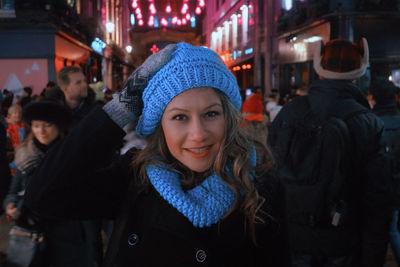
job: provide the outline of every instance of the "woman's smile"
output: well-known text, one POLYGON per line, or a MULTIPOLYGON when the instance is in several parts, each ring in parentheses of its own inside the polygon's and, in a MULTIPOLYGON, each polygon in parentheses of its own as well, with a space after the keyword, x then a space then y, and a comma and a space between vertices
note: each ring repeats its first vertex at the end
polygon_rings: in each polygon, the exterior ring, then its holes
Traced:
POLYGON ((211 147, 213 146, 209 145, 211 146, 197 147, 189 148, 185 148, 189 154, 191 156, 195 158, 203 158, 207 157, 210 153, 211 151, 211 147))

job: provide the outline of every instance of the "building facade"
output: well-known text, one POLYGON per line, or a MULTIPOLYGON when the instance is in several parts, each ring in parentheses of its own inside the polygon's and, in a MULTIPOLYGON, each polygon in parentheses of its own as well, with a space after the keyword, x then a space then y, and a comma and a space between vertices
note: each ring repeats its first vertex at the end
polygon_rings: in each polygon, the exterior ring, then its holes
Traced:
POLYGON ((366 38, 369 44, 370 58, 369 70, 358 82, 362 89, 369 87, 370 73, 380 74, 400 85, 400 52, 398 48, 400 44, 400 28, 393 25, 400 25, 400 0, 351 0, 343 1, 333 0, 329 1, 303 0, 299 1, 287 0, 280 0, 277 4, 279 5, 277 25, 277 50, 273 51, 277 55, 273 63, 277 68, 278 78, 274 86, 280 89, 281 95, 290 94, 292 87, 303 87, 307 89, 309 84, 317 78, 312 65, 312 58, 316 42, 321 41, 325 42, 337 38, 343 38, 358 43, 362 37, 366 38))
POLYGON ((0 89, 6 88, 18 95, 22 93, 22 88, 26 86, 32 87, 34 94, 39 94, 49 81, 56 81, 56 75, 62 67, 70 65, 80 66, 87 77, 89 83, 104 81, 108 88, 116 89, 131 71, 133 65, 129 63, 130 55, 123 50, 123 45, 129 43, 126 27, 129 22, 129 12, 124 16, 124 1, 114 0, 28 0, 24 1, 2 0, 0 7, 0 60, 0 89), (107 23, 115 24, 113 29, 107 29, 107 23))

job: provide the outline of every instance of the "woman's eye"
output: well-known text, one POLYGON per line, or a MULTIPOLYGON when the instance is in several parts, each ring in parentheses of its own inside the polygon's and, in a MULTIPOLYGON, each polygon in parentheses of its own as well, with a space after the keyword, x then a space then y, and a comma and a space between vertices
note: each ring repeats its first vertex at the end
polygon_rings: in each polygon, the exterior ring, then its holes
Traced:
POLYGON ((205 116, 207 118, 214 118, 218 116, 219 114, 220 116, 220 112, 216 111, 210 111, 206 113, 205 116))
POLYGON ((177 114, 179 115, 175 115, 173 118, 173 120, 178 120, 179 121, 187 119, 186 118, 186 116, 181 114, 177 114))

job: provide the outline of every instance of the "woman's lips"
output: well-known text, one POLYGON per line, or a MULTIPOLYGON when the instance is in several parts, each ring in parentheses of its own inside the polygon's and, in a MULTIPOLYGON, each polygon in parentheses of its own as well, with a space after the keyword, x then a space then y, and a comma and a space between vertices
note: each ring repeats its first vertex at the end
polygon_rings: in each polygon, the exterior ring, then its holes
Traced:
POLYGON ((211 151, 211 149, 212 145, 208 146, 198 147, 186 148, 185 147, 185 151, 188 152, 189 155, 195 158, 203 158, 207 156, 211 151))

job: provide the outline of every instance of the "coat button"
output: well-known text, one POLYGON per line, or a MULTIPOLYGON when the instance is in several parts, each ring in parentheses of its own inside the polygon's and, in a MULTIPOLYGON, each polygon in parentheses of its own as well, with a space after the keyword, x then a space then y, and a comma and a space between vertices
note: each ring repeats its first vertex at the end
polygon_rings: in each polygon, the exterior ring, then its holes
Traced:
POLYGON ((128 238, 128 244, 132 246, 138 245, 136 244, 139 242, 139 238, 137 234, 131 234, 128 238))
POLYGON ((204 250, 198 250, 196 253, 196 260, 200 263, 204 262, 205 261, 207 256, 204 250))

